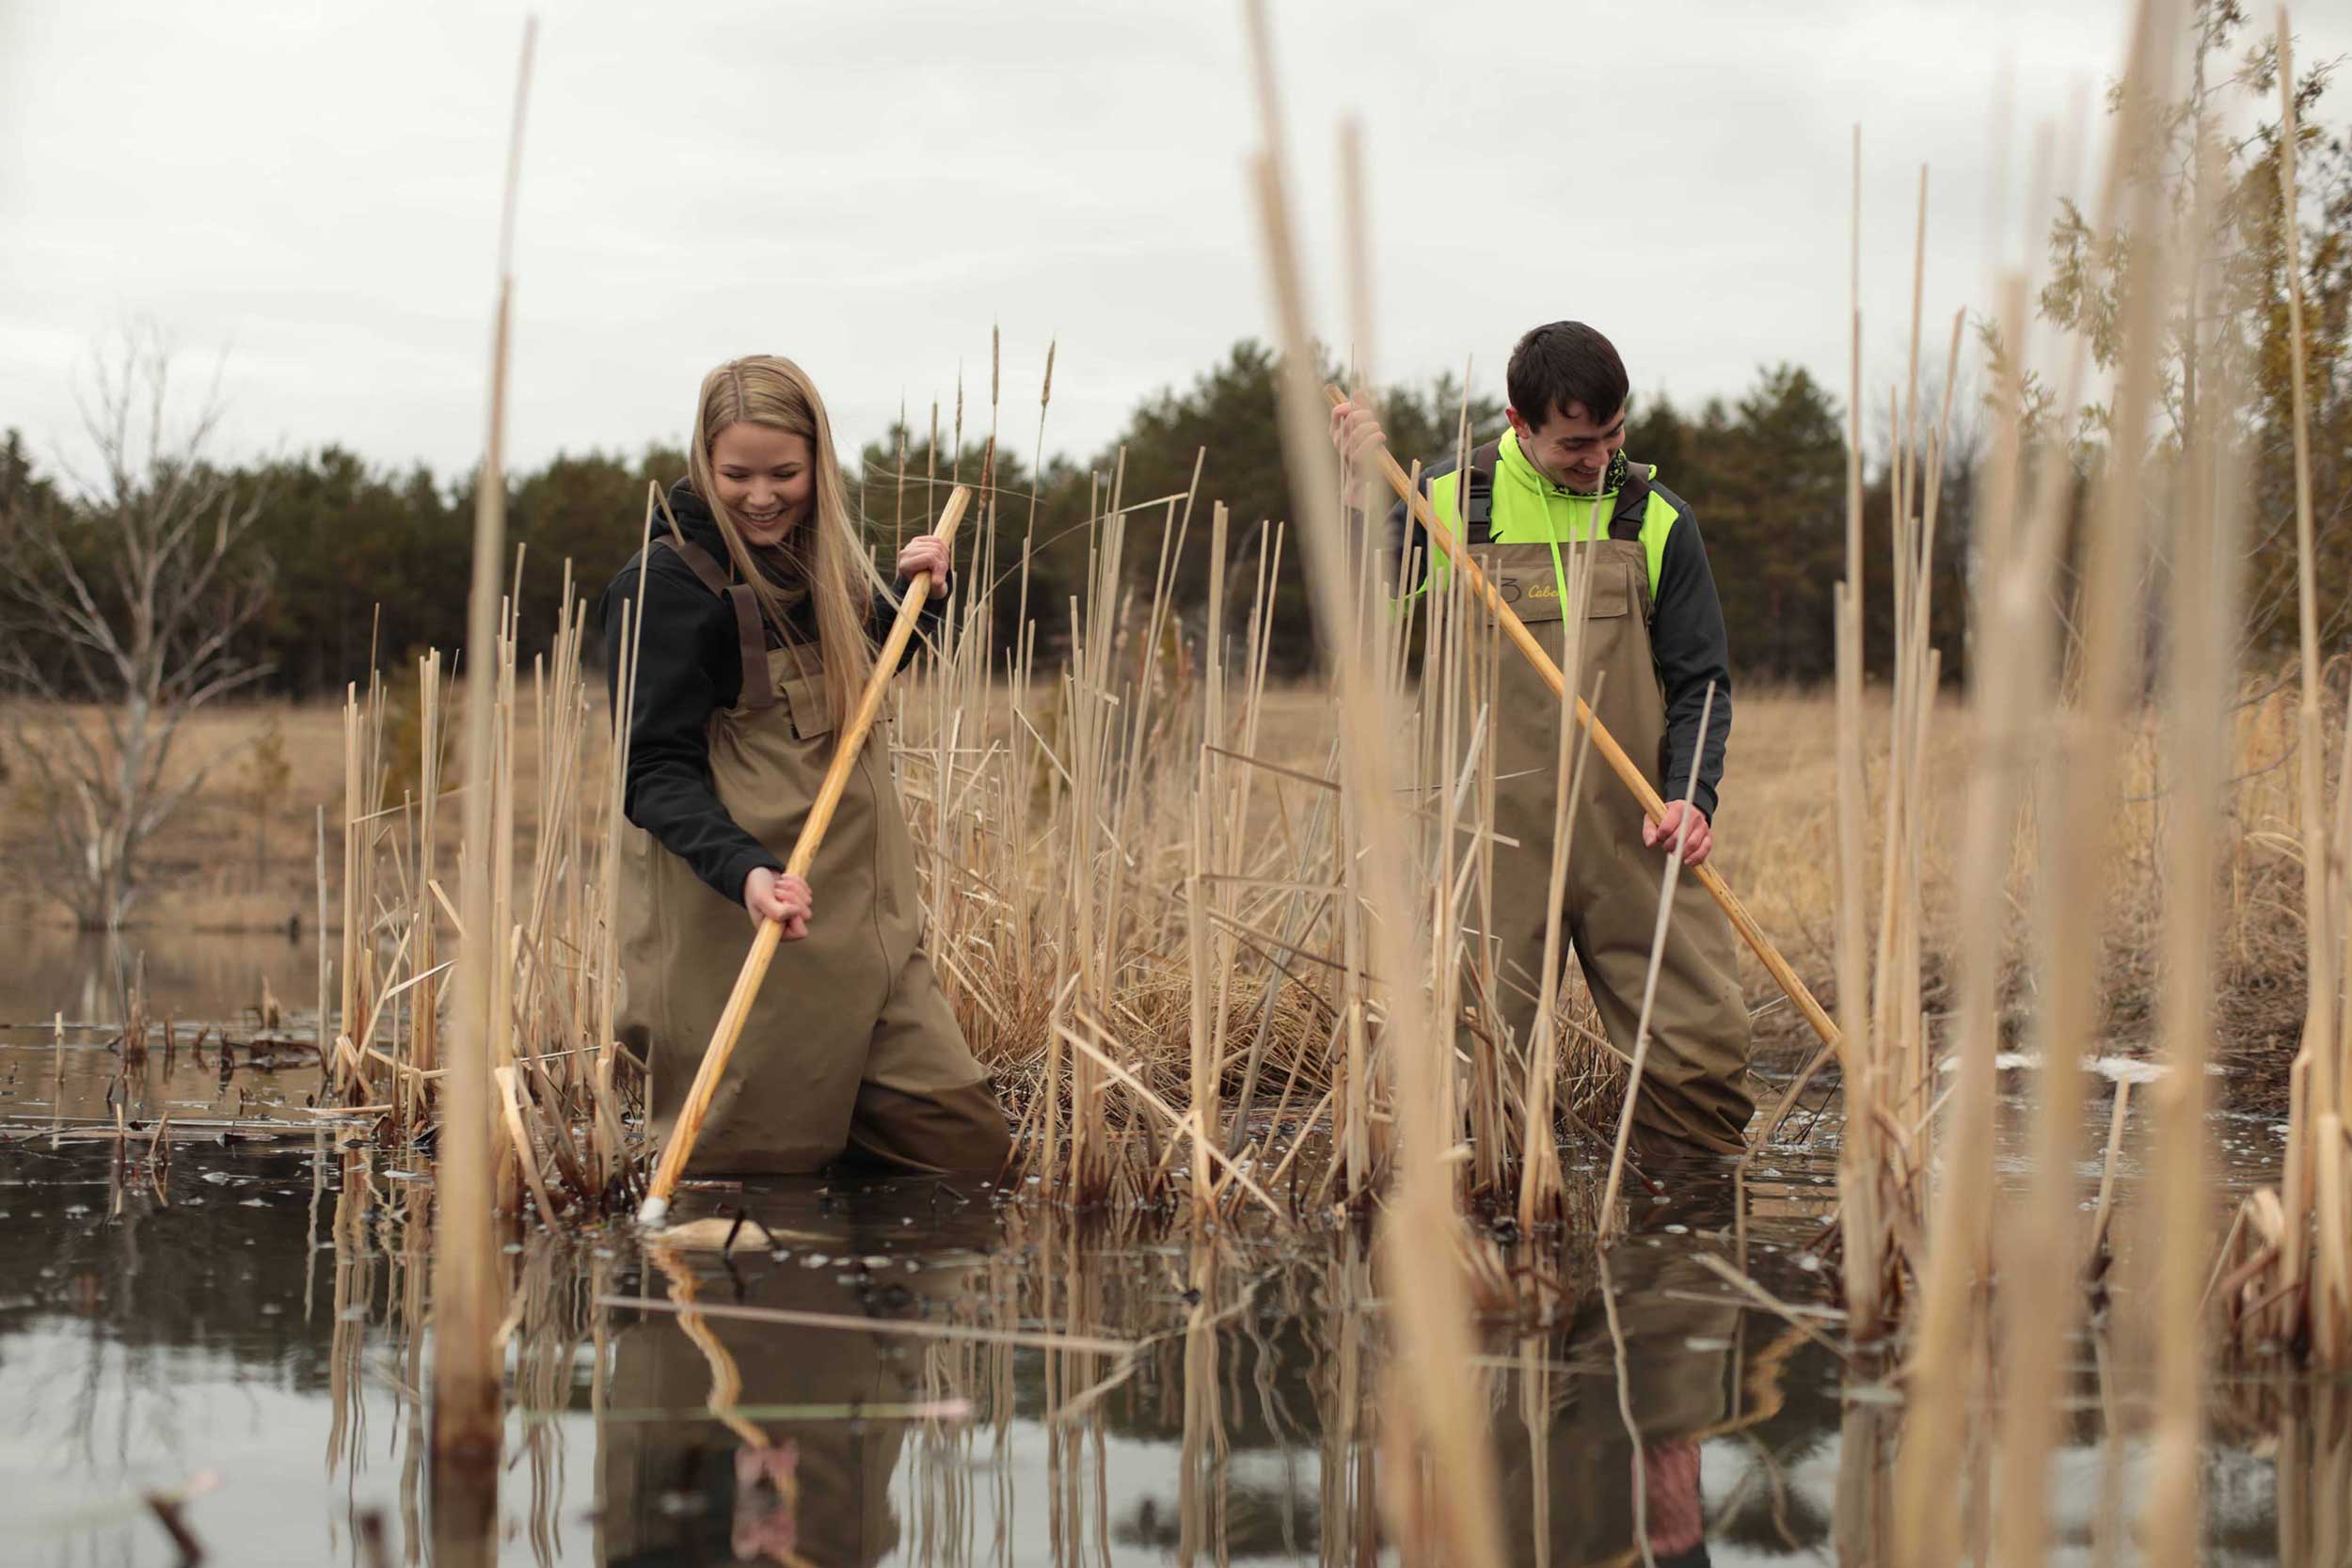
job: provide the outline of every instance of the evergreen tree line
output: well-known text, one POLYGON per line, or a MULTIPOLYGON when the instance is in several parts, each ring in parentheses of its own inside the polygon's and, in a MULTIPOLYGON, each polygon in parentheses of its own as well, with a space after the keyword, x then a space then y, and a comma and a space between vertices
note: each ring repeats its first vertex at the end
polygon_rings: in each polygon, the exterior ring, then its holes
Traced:
MULTIPOLYGON (((1036 473, 1009 433, 994 452, 968 431, 961 447, 896 428, 861 450, 848 478, 882 562, 898 536, 920 530, 957 480, 986 489, 999 583, 995 633, 1009 647, 1022 607, 1021 562, 1028 561, 1025 600, 1042 658, 1067 645, 1071 597, 1084 592, 1102 513, 1116 500, 1125 510, 1128 578, 1146 590, 1183 516, 1197 463, 1200 476, 1181 551, 1170 562, 1175 603, 1196 633, 1204 630, 1213 499, 1230 507, 1228 555, 1236 601, 1247 595, 1270 526, 1297 513, 1283 470, 1276 410, 1277 356, 1247 340, 1187 387, 1162 390, 1138 406, 1117 439, 1089 462, 1052 455, 1036 473)), ((373 465, 346 448, 335 446, 234 469, 234 494, 254 515, 238 546, 244 570, 267 577, 269 600, 242 651, 270 666, 263 689, 300 699, 326 696, 431 646, 455 650, 464 629, 475 480, 373 465)), ((1845 450, 1840 405, 1801 367, 1767 369, 1745 396, 1686 410, 1662 395, 1635 398, 1627 450, 1695 507, 1729 623, 1739 680, 1810 682, 1832 670, 1830 597, 1845 551, 1845 450)), ((680 449, 658 442, 636 453, 564 454, 509 478, 508 516, 526 644, 551 629, 564 587, 590 600, 638 546, 648 482, 667 486, 686 470, 680 449)), ((1503 429, 1502 407, 1444 377, 1382 394, 1383 420, 1402 462, 1450 457, 1466 413, 1473 442, 1503 429)), ((0 507, 16 526, 75 530, 78 505, 10 432, 0 443, 0 507)), ((1961 626, 1968 483, 1965 461, 1948 464, 1938 550, 1939 631, 1949 645, 1961 626)), ((1276 603, 1272 661, 1286 674, 1306 672, 1315 657, 1296 540, 1284 539, 1276 603)), ((1887 570, 1883 475, 1872 482, 1874 570, 1887 570)), ((960 559, 973 561, 979 529, 967 525, 960 559)))
MULTIPOLYGON (((961 446, 896 427, 861 450, 847 475, 880 560, 935 514, 953 482, 981 488, 988 522, 966 527, 959 559, 975 562, 980 529, 993 527, 998 646, 1010 647, 1025 605, 1045 662, 1067 645, 1071 599, 1084 593, 1105 509, 1123 508, 1128 581, 1146 592, 1167 549, 1176 606, 1194 634, 1204 632, 1213 499, 1228 503, 1231 603, 1245 603, 1271 525, 1298 513, 1284 474, 1276 408, 1278 356, 1247 339, 1187 387, 1165 388, 1139 404, 1116 440, 1088 462, 1054 455, 1035 473, 1009 432, 995 451, 967 430, 961 446), (1198 463, 1200 476, 1187 522, 1184 501, 1198 463)), ((268 606, 244 635, 242 653, 269 666, 260 689, 300 699, 326 696, 432 646, 453 651, 463 639, 475 480, 378 466, 333 446, 232 470, 234 503, 253 513, 237 546, 242 570, 267 578, 268 606)), ((1846 411, 1804 368, 1763 368, 1743 396, 1685 407, 1662 393, 1634 396, 1626 451, 1692 505, 1709 554, 1740 684, 1820 682, 1834 671, 1832 593, 1846 568, 1846 411)), ((564 588, 590 601, 638 546, 649 482, 665 487, 686 471, 680 449, 656 442, 636 454, 564 454, 509 479, 508 518, 526 646, 550 632, 564 588)), ((1963 392, 1945 460, 1933 552, 1934 635, 1948 681, 1966 673, 1967 559, 1987 413, 1982 398, 1963 392)), ((2292 476, 2272 420, 2249 441, 2254 506, 2248 639, 2258 661, 2292 642, 2292 476)), ((1465 418, 1473 442, 1501 434, 1503 409, 1445 376, 1379 394, 1391 448, 1405 463, 1451 457, 1465 418)), ((2352 595, 2342 359, 2321 373, 2318 481, 2324 604, 2333 642, 2352 595)), ((0 512, 12 527, 76 531, 83 509, 10 433, 0 438, 0 512)), ((1876 459, 1866 471, 1867 658, 1880 672, 1891 642, 1890 476, 1876 459)), ((1295 539, 1283 542, 1271 661, 1287 675, 1311 670, 1315 651, 1295 539)), ((2095 443, 2058 433, 2056 420, 2039 451, 2087 478, 2101 457, 2095 443)), ((1891 406, 1866 410, 1867 449, 1891 448, 1891 406)))

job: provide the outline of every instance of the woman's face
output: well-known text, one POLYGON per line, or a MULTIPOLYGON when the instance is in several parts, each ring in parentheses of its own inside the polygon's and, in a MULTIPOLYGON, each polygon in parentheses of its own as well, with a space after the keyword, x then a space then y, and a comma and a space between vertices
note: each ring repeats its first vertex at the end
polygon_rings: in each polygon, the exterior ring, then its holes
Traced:
POLYGON ((739 524, 751 544, 763 546, 775 545, 804 521, 814 496, 813 454, 808 438, 762 424, 738 420, 723 427, 712 441, 711 461, 720 500, 739 524))

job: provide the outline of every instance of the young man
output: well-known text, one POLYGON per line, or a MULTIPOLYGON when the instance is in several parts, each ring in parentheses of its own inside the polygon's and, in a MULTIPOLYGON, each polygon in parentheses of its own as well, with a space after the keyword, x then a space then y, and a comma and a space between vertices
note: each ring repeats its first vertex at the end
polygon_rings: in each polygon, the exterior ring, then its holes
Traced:
MULTIPOLYGON (((1423 485, 1438 519, 1478 561, 1515 612, 1558 657, 1569 545, 1589 551, 1592 576, 1581 685, 1586 696, 1602 677, 1595 714, 1668 801, 1662 823, 1650 824, 1622 783, 1596 761, 1572 806, 1577 825, 1564 895, 1563 923, 1612 1041, 1631 1055, 1658 908, 1661 850, 1696 866, 1708 859, 1731 716, 1726 631, 1705 549, 1689 506, 1623 454, 1629 380, 1618 353, 1603 335, 1580 322, 1555 322, 1525 333, 1507 363, 1508 432, 1470 453, 1466 475, 1451 456, 1423 470, 1423 485), (1699 733, 1711 687, 1711 716, 1699 733)), ((1740 1153, 1754 1101, 1748 1085, 1749 1034, 1731 926, 1694 878, 1679 878, 1661 965, 1635 1123, 1643 1147, 1740 1153)), ((1524 1042, 1536 1020, 1553 841, 1560 704, 1525 660, 1505 648, 1495 699, 1498 793, 1495 848, 1492 895, 1504 1024, 1524 1042)), ((1371 410, 1345 403, 1333 411, 1333 443, 1353 458, 1385 441, 1371 410)), ((1389 515, 1389 546, 1402 562, 1409 546, 1424 578, 1430 547, 1400 501, 1389 515)))

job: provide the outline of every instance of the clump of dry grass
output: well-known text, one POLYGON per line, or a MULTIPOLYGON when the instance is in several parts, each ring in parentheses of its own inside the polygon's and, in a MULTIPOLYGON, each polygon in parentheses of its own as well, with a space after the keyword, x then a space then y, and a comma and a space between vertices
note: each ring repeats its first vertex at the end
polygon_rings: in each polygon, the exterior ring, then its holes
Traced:
MULTIPOLYGON (((313 809, 327 804, 329 832, 340 832, 345 794, 343 701, 315 702, 271 699, 208 706, 187 721, 188 752, 202 756, 230 753, 276 733, 290 768, 283 786, 259 809, 234 768, 216 768, 183 803, 140 863, 142 895, 134 911, 130 931, 280 932, 314 925, 313 809)), ((421 697, 414 665, 385 671, 380 694, 385 721, 381 773, 364 785, 375 811, 419 800, 421 697)), ((33 875, 36 815, 0 809, 0 923, 37 927, 58 919, 60 909, 33 875)), ((79 706, 25 715, 25 744, 51 744, 60 726, 102 722, 95 710, 79 706)), ((518 736, 513 762, 518 791, 534 796, 541 760, 538 736, 527 729, 518 736)), ((597 722, 584 740, 580 767, 599 774, 608 761, 609 726, 603 723, 600 693, 597 722)), ((442 814, 436 842, 453 856, 460 837, 455 814, 442 814)), ((537 826, 527 812, 516 822, 518 856, 531 856, 537 826)), ((175 760, 165 784, 176 786, 192 764, 175 760)), ((329 913, 329 932, 341 926, 340 898, 329 913)), ((454 748, 444 740, 444 761, 454 748)))
MULTIPOLYGON (((2218 874, 2216 1052, 2232 1069, 2220 1086, 2236 1106, 2284 1113, 2286 1070, 2305 1016, 2304 856, 2297 797, 2299 679, 2292 673, 2256 673, 2231 706, 2218 874)), ((1835 759, 1820 744, 1829 704, 1819 692, 1773 689, 1741 695, 1735 753, 1720 816, 1717 854, 1802 969, 1830 974, 1835 909, 1835 759)), ((2152 703, 2123 721, 2109 851, 2099 871, 2115 918, 2100 952, 2098 1050, 2137 1053, 2153 1043, 2165 902, 2164 844, 2180 804, 2157 757, 2161 710, 2152 703)), ((1924 1004, 1932 1024, 1950 1006, 1960 815, 1973 753, 1959 698, 1944 694, 1922 762, 1922 928, 1924 1004)), ((1743 964, 1744 989, 1757 1011, 1759 1062, 1791 1066, 1810 1052, 1814 1039, 1752 961, 1743 964)), ((2025 1043, 2033 995, 2030 942, 2014 924, 2002 940, 1998 1014, 2006 1049, 2025 1043)), ((2031 804, 2012 839, 2001 897, 2012 911, 2028 909, 2035 867, 2031 804)), ((1876 689, 1865 701, 1866 793, 1883 799, 1890 712, 1876 689)), ((2323 684, 2323 748, 2331 758, 2342 754, 2346 666, 2339 661, 2323 684)), ((1867 847, 1873 871, 1883 864, 1883 826, 1871 820, 1867 847)), ((2341 763, 2328 772, 2331 799, 2341 763)))
MULTIPOLYGON (((441 1164, 464 1143, 447 1126, 452 1114, 489 1132, 485 1172, 450 1168, 458 1191, 478 1180, 484 1206, 513 1212, 527 1205, 546 1224, 604 1213, 632 1197, 637 1158, 623 1127, 630 1084, 614 1035, 621 776, 627 748, 605 745, 602 707, 582 665, 589 618, 565 568, 562 610, 549 646, 526 657, 517 639, 513 594, 499 591, 501 517, 491 504, 477 523, 480 647, 461 691, 450 691, 437 650, 417 660, 412 715, 400 720, 380 677, 348 692, 342 712, 343 809, 336 886, 340 943, 321 953, 322 1063, 329 1091, 344 1103, 381 1109, 380 1133, 398 1143, 437 1132, 441 1164), (414 779, 385 807, 388 780, 414 779), (526 747, 539 766, 517 768, 526 747)), ((321 832, 319 905, 327 910, 327 854, 321 832)))
MULTIPOLYGON (((925 880, 930 950, 975 1049, 1020 1117, 1028 1168, 1056 1197, 1081 1204, 1165 1193, 1173 1172, 1189 1169, 1196 1203, 1263 1200, 1248 1172, 1298 1172, 1305 1137, 1327 1132, 1332 1160, 1311 1171, 1313 1202, 1360 1203, 1384 1182, 1392 1115, 1375 965, 1356 822, 1362 787, 1335 765, 1331 691, 1268 686, 1271 591, 1287 566, 1282 529, 1253 530, 1251 547, 1236 551, 1223 507, 1199 508, 1193 493, 1129 504, 1116 469, 1099 484, 1088 594, 1068 606, 1068 662, 1041 668, 1033 647, 990 648, 991 595, 1028 574, 989 553, 1003 531, 984 522, 978 549, 930 673, 906 689, 894 751, 925 880), (1178 556, 1206 546, 1212 569, 1206 629, 1188 637, 1169 597, 1178 556), (1157 558, 1127 560, 1129 518, 1145 510, 1161 514, 1157 558)), ((1439 650, 1402 726, 1402 752, 1415 759, 1413 875, 1457 893, 1435 931, 1419 931, 1406 982, 1458 998, 1457 967, 1487 963, 1460 932, 1485 864, 1436 858, 1450 842, 1477 843, 1486 761, 1463 616, 1391 622, 1374 657, 1397 678, 1408 645, 1439 650)), ((1493 1197, 1517 1180, 1527 1046, 1482 1030, 1469 1003, 1451 1003, 1465 1013, 1463 1081, 1447 1115, 1479 1148, 1469 1184, 1493 1197)), ((1609 1094, 1610 1074, 1581 1047, 1567 1053, 1566 1103, 1591 1112, 1609 1094)))
MULTIPOLYGON (((2280 832, 2276 695, 2236 703, 2233 630, 2247 491, 2233 412, 2244 390, 2212 371, 2176 449, 2155 436, 2171 322, 2214 260, 2204 213, 2161 214, 2153 183, 2129 179, 2130 156, 2169 101, 2179 7, 2149 0, 2138 17, 2099 226, 2129 233, 2131 288, 2115 325, 2120 350, 2113 428, 2073 539, 2065 463, 2025 449, 2012 366, 1989 482, 1979 633, 1967 733, 1976 751, 1953 918, 1959 993, 1949 1109, 1940 1117, 1922 1230, 1896 1236, 1897 1258, 1915 1270, 1915 1331, 1906 1359, 1912 1403, 1895 1473, 1893 1557, 1907 1562, 2039 1560, 2049 1543, 2051 1453, 2063 1433, 2067 1346, 2102 1269, 2101 1225, 2082 1218, 2083 1061, 2114 1027, 2158 1028, 2148 1244, 2130 1264, 2146 1290, 2132 1298, 2154 1368, 2147 1418, 2153 1475, 2134 1528, 2156 1561, 2192 1561, 2198 1535, 2211 1305, 2225 1304, 2241 1338, 2344 1356, 2352 1309, 2340 1069, 2352 1046, 2339 1025, 2336 955, 2352 933, 2339 866, 2352 841, 2352 791, 2324 806, 2328 740, 2308 583, 2295 749, 2301 787, 2280 832), (2246 963, 2292 968, 2282 933, 2299 925, 2309 976, 2284 1182, 2249 1199, 2216 1266, 2209 1233, 2207 1084, 2217 983, 2246 963), (2024 1180, 2000 1181, 1994 1163, 1994 1055, 2014 1022, 2039 1055, 2024 1180), (2293 885, 2304 895, 2299 923, 2278 894, 2293 885), (2006 934, 2023 926, 2031 944, 2026 964, 2006 934)), ((1883 1119, 1850 1075, 1841 1216, 1854 1307, 1853 1248, 1877 1243, 1877 1220, 1850 1179, 1855 1116, 1883 1119)), ((2027 288, 2011 277, 2003 319, 2022 324, 2027 288)), ((1899 1134, 1881 1145, 1876 1176, 1899 1153, 1899 1134)), ((1837 902, 1850 923, 1857 901, 1851 883, 1837 902)), ((2110 1139, 2122 1135, 2125 1101, 2119 1093, 2110 1139)), ((2078 348, 2062 404, 2084 373, 2078 348)), ((1846 942, 1848 990, 1859 969, 1846 942)), ((2291 158, 2282 181, 2294 213, 2291 158)))

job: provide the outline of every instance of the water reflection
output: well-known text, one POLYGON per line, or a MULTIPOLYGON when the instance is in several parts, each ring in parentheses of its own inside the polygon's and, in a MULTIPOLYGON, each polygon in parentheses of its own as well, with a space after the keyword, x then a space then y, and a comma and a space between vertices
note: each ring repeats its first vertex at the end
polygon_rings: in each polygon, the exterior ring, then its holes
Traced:
MULTIPOLYGON (((704 1212, 745 1211, 768 1234, 733 1251, 643 1248, 629 1233, 521 1237, 508 1253, 509 1418, 500 1464, 433 1476, 426 1449, 430 1183, 361 1132, 305 1117, 286 1074, 181 1067, 137 1088, 122 1138, 54 1098, 56 1052, 0 1047, 21 1116, 0 1129, 0 1466, 33 1503, 8 1560, 167 1564, 178 1555, 139 1498, 215 1470, 219 1483, 183 1512, 216 1560, 442 1563, 1357 1563, 1382 1560, 1382 1506, 1421 1482, 1412 1456, 1384 1449, 1381 1273, 1362 1234, 1107 1224, 925 1181, 810 1180, 694 1199, 704 1212), (140 1165, 163 1110, 175 1114, 167 1160, 140 1165), (220 1138, 242 1090, 248 1140, 220 1138)), ((1808 1253, 1827 1207, 1827 1164, 1803 1161, 1760 1179, 1740 1228, 1722 1203, 1662 1204, 1599 1264, 1586 1246, 1496 1248, 1482 1269, 1523 1314, 1495 1321, 1470 1368, 1490 1416, 1511 1557, 1527 1563, 1885 1559, 1885 1474, 1899 1418, 1880 1368, 1846 1365, 1830 1324, 1802 1310, 1824 1287, 1808 1253), (1727 1284, 1728 1267, 1798 1310, 1794 1319, 1727 1284)), ((2352 1430, 2342 1390, 2289 1379, 2221 1389, 2209 1483, 2210 1560, 2344 1561, 2352 1430)), ((2136 1395, 2087 1351, 2064 1465, 2085 1543, 2102 1487, 2134 1496, 2136 1395)), ((97 1052, 68 1081, 103 1085, 97 1052)))
MULTIPOLYGON (((1499 1424, 1497 1441, 1506 1533, 1517 1560, 1567 1565, 1646 1554, 1659 1562, 1704 1561, 1708 1469, 1722 1470, 1716 1495, 1730 1496, 1721 1482, 1739 1477, 1740 1496, 1755 1491, 1763 1473, 1725 1439, 1789 1424, 1790 1358, 1807 1343, 1805 1329, 1750 1309, 1729 1296, 1705 1259, 1729 1259, 1728 1243, 1693 1237, 1638 1238, 1603 1263, 1596 1288, 1561 1332, 1521 1339, 1507 1370, 1506 1403, 1517 1416, 1499 1424)), ((1832 1368, 1815 1366, 1798 1383, 1817 1396, 1798 1402, 1798 1425, 1809 1436, 1835 1416, 1832 1368)), ((1809 1527, 1783 1530, 1782 1550, 1811 1549, 1820 1542, 1809 1527)))
POLYGON ((288 1007, 314 1012, 319 963, 318 934, 306 927, 292 936, 282 933, 129 930, 114 938, 52 924, 0 927, 0 941, 9 959, 0 966, 0 1025, 44 1027, 59 1013, 69 1022, 121 1022, 124 990, 143 966, 147 993, 157 1000, 157 1022, 173 1011, 182 1019, 235 1020, 260 1002, 264 985, 288 1007))
POLYGON ((650 1246, 626 1297, 644 1305, 616 1309, 598 1447, 598 1560, 618 1566, 675 1562, 882 1563, 902 1544, 890 1489, 912 1423, 969 1424, 976 1340, 893 1331, 957 1326, 956 1303, 974 1300, 994 1228, 985 1207, 952 1208, 929 1228, 919 1251, 905 1247, 907 1198, 844 1205, 839 1225, 808 1239, 841 1254, 778 1247, 743 1256, 650 1246), (778 1313, 785 1321, 757 1321, 753 1312, 778 1313))

